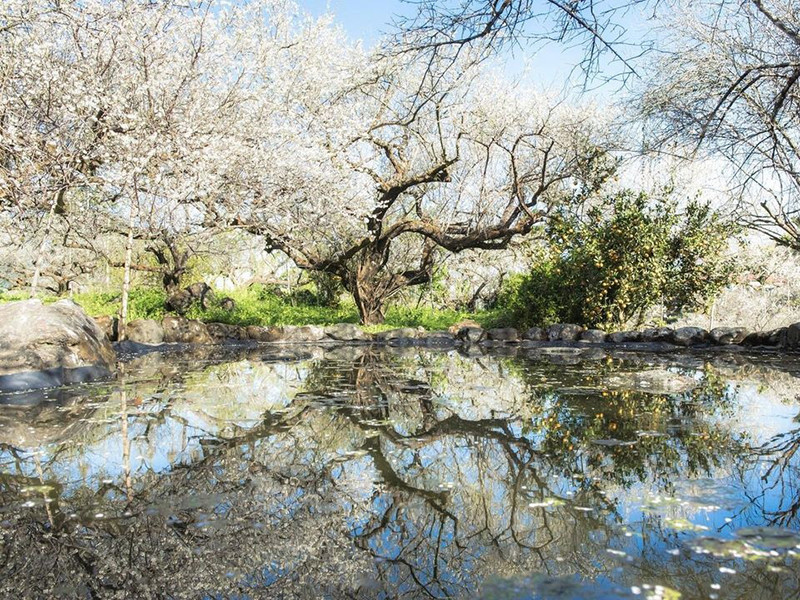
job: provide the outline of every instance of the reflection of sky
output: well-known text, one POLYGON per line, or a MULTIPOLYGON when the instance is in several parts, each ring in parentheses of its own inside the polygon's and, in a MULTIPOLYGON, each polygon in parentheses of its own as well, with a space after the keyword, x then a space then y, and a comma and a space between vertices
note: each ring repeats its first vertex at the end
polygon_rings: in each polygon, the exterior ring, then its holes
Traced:
MULTIPOLYGON (((730 538, 738 528, 765 524, 765 514, 784 508, 787 501, 800 496, 793 471, 763 479, 773 462, 723 454, 723 463, 691 476, 682 454, 666 487, 656 477, 654 462, 643 461, 645 481, 624 480, 623 484, 586 463, 589 453, 606 452, 603 464, 613 469, 613 449, 588 444, 563 464, 555 451, 541 452, 547 430, 527 431, 530 390, 525 382, 526 370, 511 371, 487 356, 479 363, 448 354, 435 365, 435 385, 426 387, 427 374, 412 361, 394 369, 385 395, 373 390, 375 406, 361 406, 348 417, 346 405, 306 407, 317 391, 339 399, 353 393, 352 383, 336 380, 347 368, 329 369, 330 383, 313 383, 314 363, 262 364, 245 360, 186 373, 181 382, 163 389, 142 381, 125 387, 134 489, 144 473, 168 473, 177 465, 190 465, 205 455, 201 440, 227 439, 246 432, 270 415, 299 415, 294 424, 253 443, 252 451, 274 471, 302 480, 329 468, 336 488, 326 511, 340 511, 355 536, 366 534, 387 510, 391 513, 387 526, 369 537, 369 547, 386 559, 416 560, 420 573, 431 573, 436 549, 454 562, 436 567, 442 571, 437 586, 458 588, 468 573, 492 570, 498 561, 491 538, 500 546, 513 545, 514 536, 540 541, 542 528, 548 521, 561 537, 546 550, 556 572, 567 573, 574 563, 559 567, 558 559, 576 552, 600 553, 593 557, 602 572, 621 564, 627 570, 617 578, 643 581, 630 560, 678 561, 700 535, 730 538), (388 466, 409 489, 384 480, 364 443, 376 434, 388 466), (428 438, 424 431, 450 419, 462 419, 463 429, 428 438), (364 416, 367 427, 359 426, 359 414, 376 410, 382 400, 390 412, 386 421, 364 416), (427 389, 432 401, 433 422, 418 406, 427 389), (458 527, 431 508, 436 502, 458 518, 458 527), (512 415, 506 423, 475 425, 486 429, 470 429, 468 424, 512 415), (420 538, 412 552, 402 544, 410 538, 420 538), (383 436, 380 427, 388 427, 395 438, 383 436), (435 501, 413 490, 434 492, 435 501), (577 535, 586 535, 585 548, 580 548, 577 535)), ((122 487, 121 391, 115 392, 93 416, 77 447, 69 440, 42 448, 39 457, 46 478, 64 483, 66 499, 83 486, 95 489, 108 479, 122 487)), ((681 427, 681 434, 691 440, 697 423, 758 445, 796 427, 797 405, 748 383, 726 388, 735 398, 729 410, 710 409, 681 427)), ((557 393, 534 396, 538 414, 571 415, 570 396, 559 406, 557 393)), ((299 488, 283 502, 297 510, 317 492, 299 488)), ((401 589, 413 584, 398 568, 385 566, 391 580, 401 589)), ((22 461, 24 473, 34 478, 38 471, 33 461, 22 461)), ((0 453, 2 469, 13 473, 9 453, 0 453)), ((658 438, 680 450, 678 439, 658 438)), ((665 415, 664 427, 674 415, 665 415)), ((242 471, 248 465, 238 457, 242 471)), ((223 513, 236 506, 226 504, 223 513)))
MULTIPOLYGON (((282 409, 289 405, 307 373, 295 364, 260 365, 244 362, 215 367, 188 376, 188 381, 165 393, 154 393, 154 401, 149 401, 147 390, 138 385, 126 387, 130 451, 130 469, 132 474, 148 472, 162 473, 177 464, 188 463, 202 455, 200 440, 221 437, 235 429, 247 429, 260 422, 266 412, 282 409), (144 398, 140 407, 131 404, 136 397, 144 398)), ((109 396, 108 403, 89 420, 89 426, 99 439, 73 444, 45 446, 39 452, 40 462, 52 465, 48 474, 63 483, 69 490, 91 482, 113 481, 120 483, 124 473, 121 428, 121 391, 109 396)), ((25 474, 30 477, 37 476, 35 464, 25 463, 25 474)))

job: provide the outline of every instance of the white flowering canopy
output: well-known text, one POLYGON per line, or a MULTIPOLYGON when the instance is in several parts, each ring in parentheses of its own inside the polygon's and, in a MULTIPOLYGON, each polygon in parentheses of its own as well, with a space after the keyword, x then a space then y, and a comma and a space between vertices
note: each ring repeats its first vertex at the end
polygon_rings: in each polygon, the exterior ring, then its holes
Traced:
POLYGON ((513 87, 490 72, 467 50, 458 61, 420 65, 382 47, 370 52, 351 42, 329 20, 308 18, 291 2, 276 0, 163 2, 11 0, 0 7, 0 113, 4 132, 0 145, 0 203, 18 215, 66 214, 71 201, 73 221, 92 211, 107 215, 110 230, 125 230, 119 223, 134 223, 139 239, 151 240, 238 227, 265 237, 267 247, 285 252, 301 267, 337 275, 354 295, 379 306, 402 287, 428 281, 435 249, 502 248, 515 236, 531 232, 548 212, 575 194, 576 187, 601 178, 607 170, 602 146, 608 134, 603 120, 593 110, 513 87))

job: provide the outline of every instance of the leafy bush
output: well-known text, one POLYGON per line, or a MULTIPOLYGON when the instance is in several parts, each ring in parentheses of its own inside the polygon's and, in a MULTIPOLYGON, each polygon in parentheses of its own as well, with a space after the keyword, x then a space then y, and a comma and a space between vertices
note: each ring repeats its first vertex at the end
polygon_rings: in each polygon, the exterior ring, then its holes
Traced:
POLYGON ((500 297, 500 304, 517 325, 526 326, 559 322, 567 322, 618 329, 630 321, 640 324, 647 310, 661 303, 671 312, 704 306, 732 279, 733 263, 724 256, 727 245, 736 228, 706 205, 693 200, 682 211, 668 189, 660 194, 653 197, 646 194, 624 191, 605 198, 583 216, 563 215, 553 221, 548 231, 547 244, 526 275, 512 279, 505 285, 500 297))

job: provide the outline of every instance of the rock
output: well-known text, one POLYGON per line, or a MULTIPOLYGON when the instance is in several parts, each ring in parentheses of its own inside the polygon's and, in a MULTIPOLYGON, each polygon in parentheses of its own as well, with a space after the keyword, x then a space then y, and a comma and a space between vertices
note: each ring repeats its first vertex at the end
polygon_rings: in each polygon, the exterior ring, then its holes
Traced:
POLYGON ((673 333, 671 342, 677 345, 687 347, 707 343, 708 339, 708 332, 702 328, 694 327, 683 327, 675 330, 673 333))
POLYGON ((205 344, 212 343, 213 339, 209 334, 206 325, 200 321, 192 320, 179 316, 168 315, 163 318, 161 323, 164 333, 163 341, 167 343, 190 343, 205 344))
POLYGON ((697 380, 687 376, 671 372, 664 369, 653 369, 631 373, 621 373, 610 376, 605 379, 604 383, 608 388, 641 391, 659 394, 681 394, 695 389, 699 384, 697 380))
POLYGON ((219 343, 231 340, 236 340, 247 339, 246 329, 235 325, 220 323, 207 323, 206 327, 208 334, 214 343, 219 343))
POLYGON ((748 346, 766 346, 770 347, 783 346, 787 346, 788 340, 789 328, 781 328, 763 332, 754 332, 746 336, 741 344, 748 346))
POLYGON ((670 342, 673 340, 674 332, 671 328, 665 327, 658 328, 652 328, 644 329, 641 333, 640 341, 648 343, 657 342, 670 342))
POLYGON ((164 331, 161 325, 157 321, 150 319, 137 319, 129 323, 125 326, 124 335, 125 339, 142 344, 154 345, 158 345, 164 342, 164 331))
POLYGON ((612 333, 607 336, 607 341, 614 343, 625 343, 638 342, 641 340, 641 336, 640 332, 636 331, 624 331, 620 332, 616 332, 612 333))
POLYGON ((785 339, 784 347, 791 349, 796 349, 800 348, 800 323, 795 323, 786 328, 785 339))
POLYGON ((466 319, 461 321, 450 326, 448 330, 452 335, 457 335, 460 330, 467 328, 482 329, 482 325, 471 319, 466 319))
POLYGON ((743 328, 734 328, 721 327, 710 330, 709 335, 710 339, 717 345, 741 344, 748 334, 748 331, 743 328))
POLYGON ((175 312, 179 314, 184 314, 190 307, 193 301, 191 294, 185 290, 179 290, 179 291, 169 296, 165 302, 165 306, 167 310, 175 312))
POLYGON ((520 340, 520 335, 518 330, 514 328, 495 328, 487 330, 487 334, 488 340, 508 343, 511 342, 516 342, 520 340))
POLYGON ((212 339, 208 332, 206 325, 199 321, 193 320, 189 320, 186 328, 185 338, 186 343, 203 344, 211 343, 212 339))
POLYGON ((478 344, 486 338, 486 331, 480 327, 467 326, 459 329, 455 334, 456 338, 468 344, 478 344))
POLYGON ((248 326, 245 331, 248 339, 263 342, 274 342, 281 341, 283 338, 282 328, 271 326, 248 326))
POLYGON ((532 327, 525 332, 523 336, 524 340, 535 341, 549 341, 548 331, 540 327, 532 327))
POLYGON ((324 328, 325 334, 331 339, 339 341, 368 341, 372 340, 372 335, 362 330, 361 328, 354 324, 348 323, 340 323, 324 328))
POLYGON ((287 342, 304 343, 317 342, 323 340, 326 336, 324 329, 317 326, 305 326, 297 327, 292 326, 282 328, 282 337, 281 341, 287 342))
POLYGON ((418 339, 422 346, 434 348, 451 348, 456 346, 456 338, 447 330, 442 331, 432 331, 418 339))
POLYGON ((565 341, 572 342, 577 340, 583 330, 583 328, 577 325, 571 324, 554 324, 549 327, 547 331, 548 333, 548 339, 551 341, 565 341))
POLYGON ((414 338, 419 337, 425 330, 420 327, 418 328, 402 328, 379 332, 375 335, 375 339, 381 342, 388 342, 389 340, 401 338, 414 338))
POLYGON ((766 341, 765 345, 770 346, 781 346, 785 347, 787 342, 788 334, 788 330, 787 326, 782 328, 776 329, 769 332, 766 341))
POLYGON ((0 305, 0 390, 11 391, 54 386, 77 381, 84 381, 108 376, 116 363, 116 355, 106 335, 94 320, 87 316, 79 306, 70 300, 64 300, 45 306, 38 300, 28 300, 0 305))
POLYGON ((579 337, 580 341, 591 343, 603 343, 606 341, 607 335, 605 331, 597 329, 589 329, 581 332, 579 337))
POLYGON ((206 309, 214 297, 213 290, 204 282, 196 282, 170 296, 165 303, 166 308, 179 314, 183 314, 196 302, 200 303, 201 308, 206 309))
POLYGON ((114 316, 103 315, 95 317, 93 319, 111 342, 117 341, 118 337, 118 327, 119 321, 118 317, 114 316))
POLYGON ((225 297, 220 300, 219 305, 221 309, 230 312, 236 310, 236 303, 231 297, 225 297))

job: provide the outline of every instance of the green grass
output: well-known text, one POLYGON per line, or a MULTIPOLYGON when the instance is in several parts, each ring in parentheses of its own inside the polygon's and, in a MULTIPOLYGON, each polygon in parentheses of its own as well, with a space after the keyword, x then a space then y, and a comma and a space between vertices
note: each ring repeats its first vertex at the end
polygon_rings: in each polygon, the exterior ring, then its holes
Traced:
MULTIPOLYGON (((129 295, 128 319, 133 320, 146 318, 160 320, 167 312, 164 307, 166 295, 162 290, 151 288, 133 288, 129 295)), ((74 295, 73 300, 80 305, 90 315, 95 316, 119 314, 121 306, 121 294, 117 292, 105 291, 107 292, 90 292, 74 295)))
POLYGON ((0 304, 15 301, 26 300, 30 298, 30 295, 27 291, 15 290, 10 291, 6 290, 2 290, 0 293, 0 304))
MULTIPOLYGON (((165 293, 157 289, 149 288, 133 288, 129 296, 129 320, 144 318, 161 319, 166 312, 164 306, 166 297, 165 293)), ((71 299, 81 306, 90 316, 119 315, 121 304, 121 293, 117 291, 96 291, 72 295, 71 299)), ((0 304, 15 301, 29 299, 30 295, 27 291, 0 291, 0 304)), ((39 298, 45 305, 62 299, 52 295, 42 295, 39 298)))
MULTIPOLYGON (((225 293, 217 293, 218 299, 226 295, 235 301, 236 307, 231 311, 226 311, 216 305, 203 310, 196 304, 185 314, 189 318, 209 322, 217 322, 244 326, 251 325, 273 326, 296 325, 325 325, 337 323, 359 323, 358 311, 352 301, 344 301, 337 307, 320 306, 310 302, 307 294, 301 294, 294 300, 276 294, 267 288, 253 286, 249 288, 225 293)), ((428 330, 446 329, 453 324, 465 319, 472 319, 489 326, 496 320, 494 313, 486 312, 474 314, 454 310, 394 305, 387 309, 385 323, 367 327, 367 331, 374 332, 403 327, 422 327, 428 330)), ((160 320, 167 312, 164 307, 166 296, 164 292, 155 288, 138 287, 131 290, 129 302, 129 320, 145 318, 160 320)), ((121 294, 117 291, 95 291, 74 295, 73 300, 92 316, 115 315, 120 312, 121 294)), ((27 298, 27 294, 19 292, 0 292, 0 303, 27 298)), ((43 302, 54 301, 55 297, 43 297, 43 302)))

